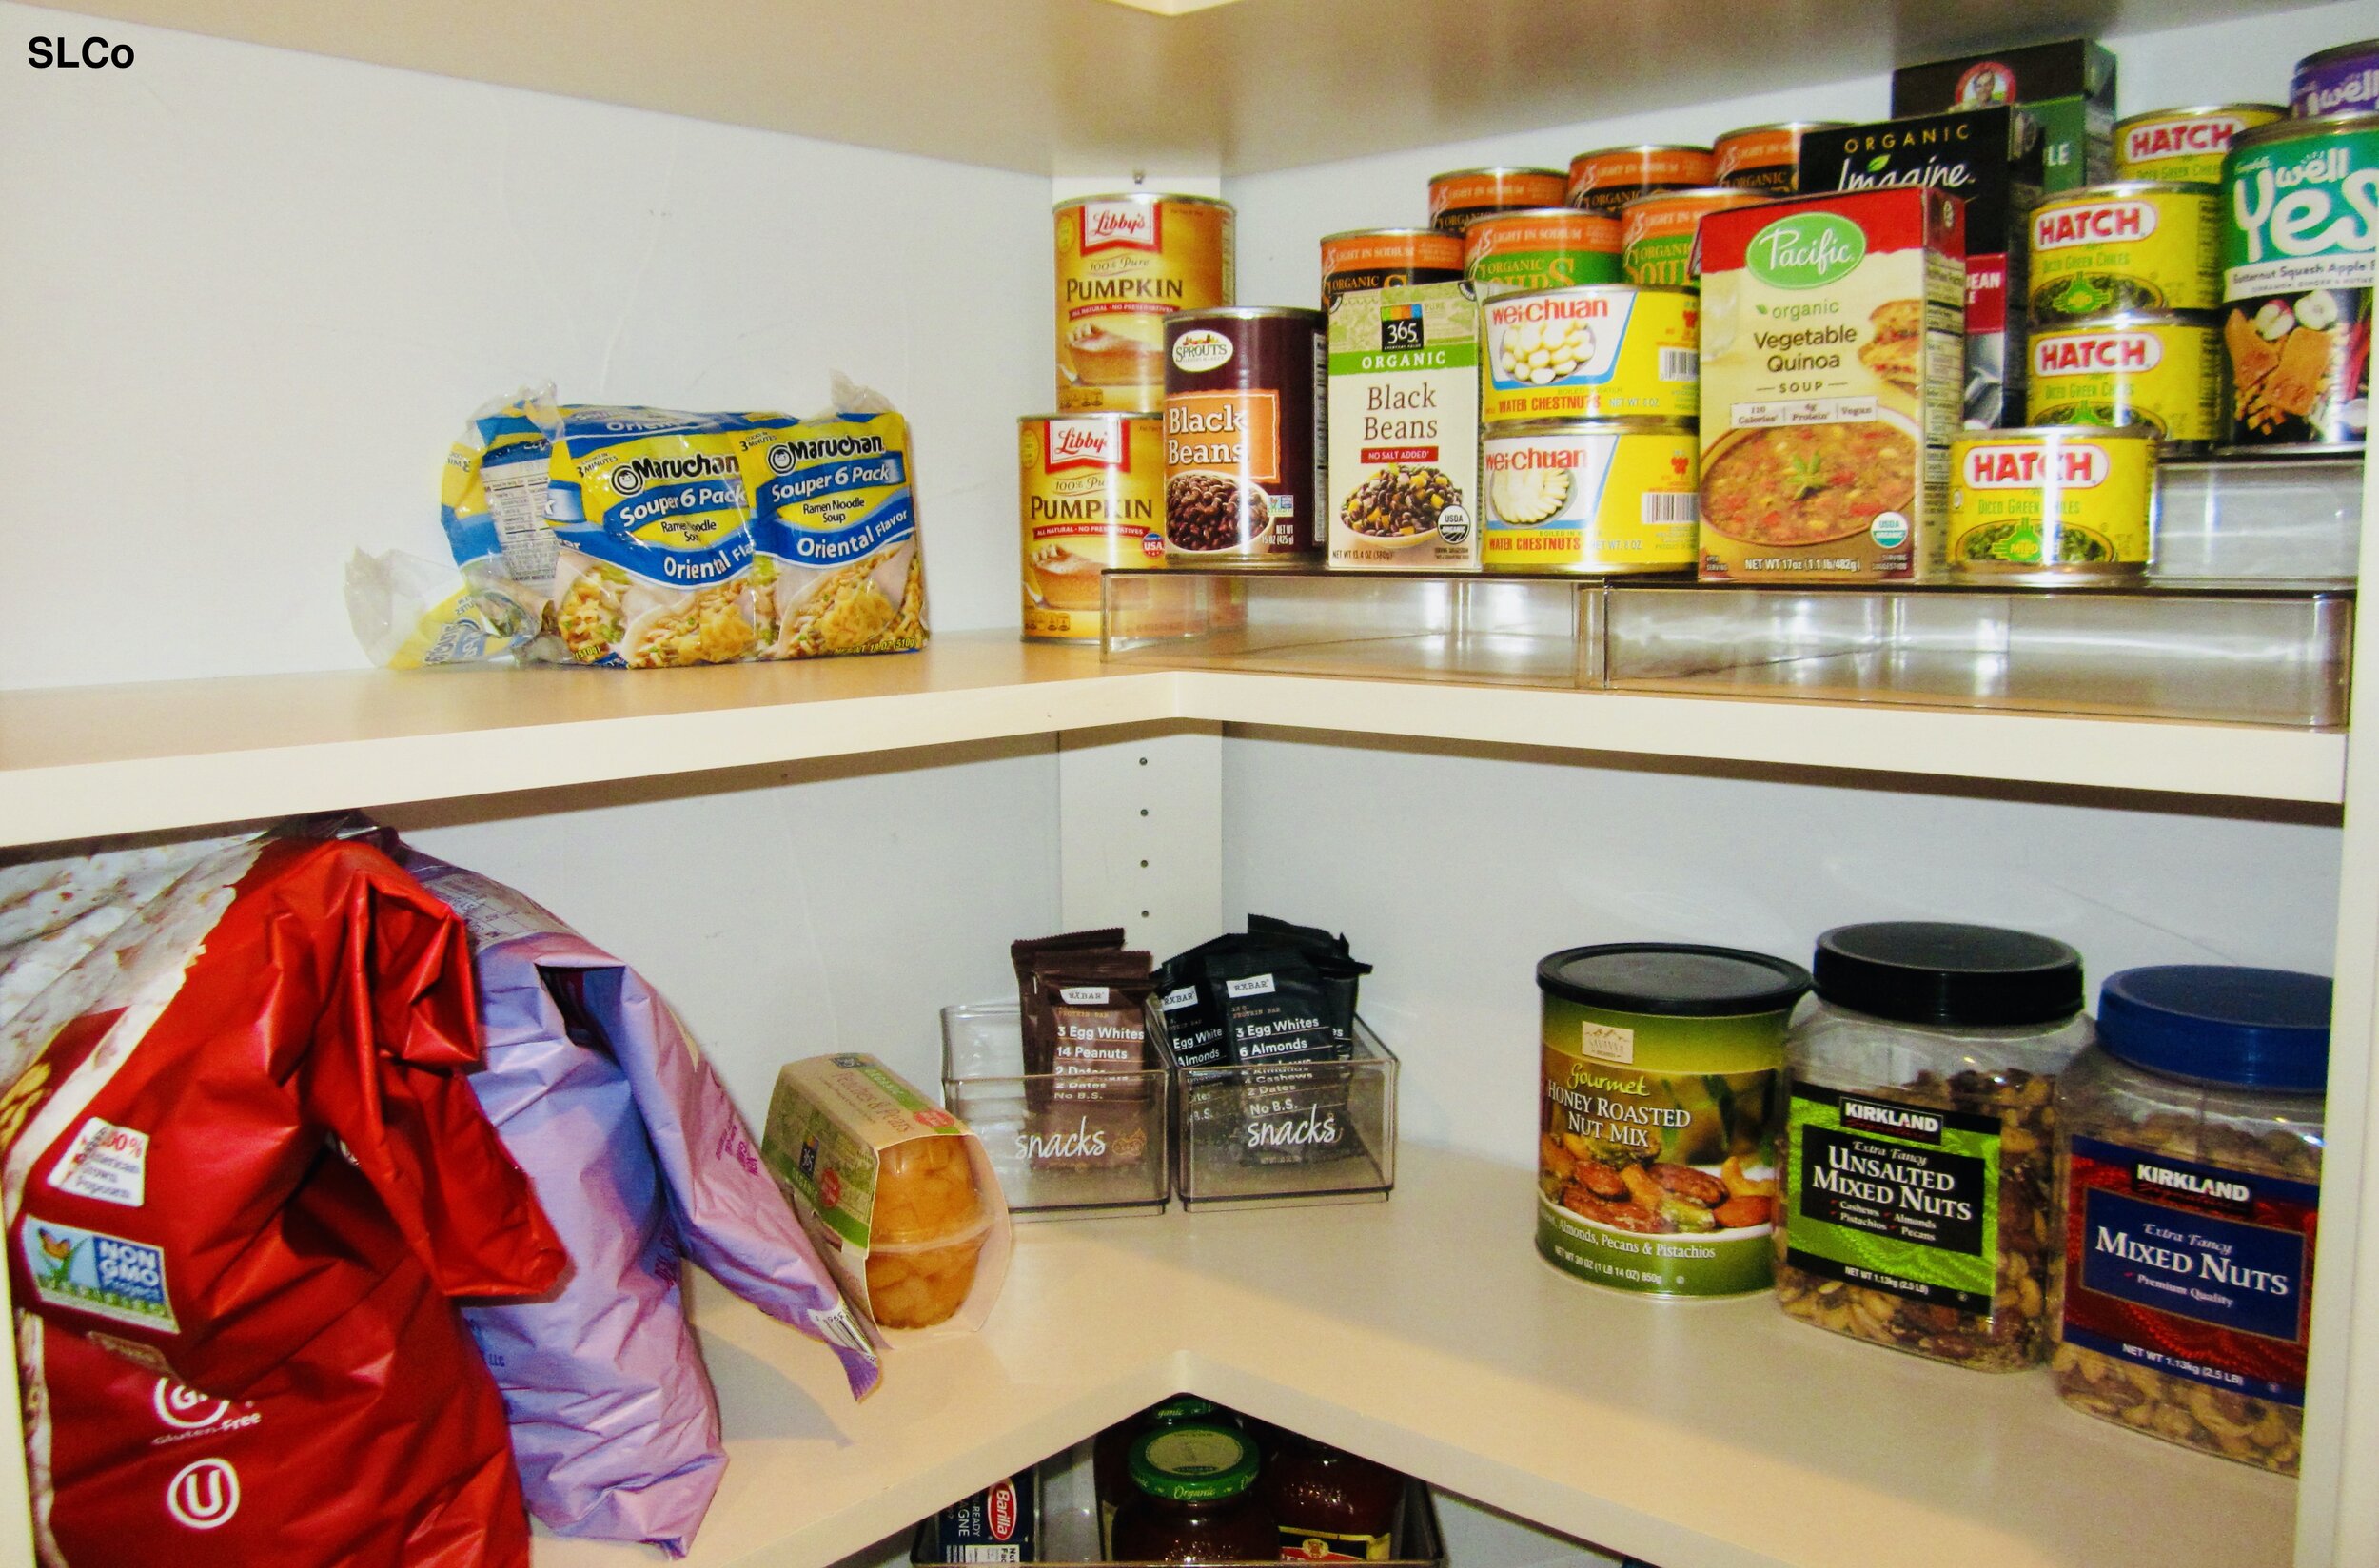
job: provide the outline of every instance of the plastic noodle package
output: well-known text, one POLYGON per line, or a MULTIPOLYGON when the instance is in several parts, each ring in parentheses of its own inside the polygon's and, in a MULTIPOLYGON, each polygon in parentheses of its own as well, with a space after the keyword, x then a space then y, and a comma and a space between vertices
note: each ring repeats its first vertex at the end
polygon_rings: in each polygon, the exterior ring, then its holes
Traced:
POLYGON ((296 831, 0 867, 0 1179, 14 1294, 38 1553, 49 1568, 169 1560, 181 1568, 330 1561, 368 1568, 526 1568, 529 1539, 499 1395, 445 1297, 534 1294, 552 1287, 566 1264, 560 1245, 462 1078, 477 1062, 475 994, 462 923, 376 850, 296 831))
POLYGON ((477 874, 405 850, 403 862, 467 922, 479 980, 487 1065, 470 1082, 511 1152, 528 1171, 570 1254, 574 1270, 561 1290, 534 1302, 473 1304, 463 1315, 502 1391, 530 1512, 560 1534, 643 1541, 683 1555, 726 1469, 715 1396, 682 1304, 681 1261, 698 1263, 752 1304, 832 1346, 855 1398, 869 1393, 880 1378, 875 1353, 768 1173, 723 1086, 662 1000, 638 974, 522 895, 477 874))

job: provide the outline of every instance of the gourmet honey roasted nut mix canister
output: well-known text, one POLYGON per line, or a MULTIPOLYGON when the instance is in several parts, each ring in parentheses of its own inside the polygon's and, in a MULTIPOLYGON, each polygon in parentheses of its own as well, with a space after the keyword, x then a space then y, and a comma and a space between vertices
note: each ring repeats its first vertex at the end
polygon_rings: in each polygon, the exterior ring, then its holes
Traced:
POLYGON ((1703 218, 1701 572, 1705 580, 1921 580, 1941 576, 1946 564, 1940 523, 1947 492, 1947 444, 1959 421, 1965 296, 1960 207, 1936 189, 1899 187, 1788 201, 1703 218))
POLYGON ((1480 567, 1479 531, 1481 309, 1462 283, 1444 283, 1348 293, 1334 301, 1328 317, 1328 563, 1331 567, 1386 571, 1471 571, 1480 567))

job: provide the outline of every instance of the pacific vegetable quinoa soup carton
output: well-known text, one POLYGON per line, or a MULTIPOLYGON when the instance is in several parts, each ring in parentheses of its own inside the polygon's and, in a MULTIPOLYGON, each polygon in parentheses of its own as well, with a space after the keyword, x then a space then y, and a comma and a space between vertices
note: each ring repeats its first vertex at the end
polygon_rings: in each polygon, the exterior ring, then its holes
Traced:
POLYGON ((1445 282, 1343 293, 1330 305, 1328 334, 1328 567, 1402 573, 1479 571, 1481 308, 1464 283, 1445 282))
POLYGON ((1960 426, 1964 336, 1963 208, 1936 188, 1900 186, 1793 200, 1706 215, 1701 227, 1701 577, 1705 580, 1927 580, 1944 575, 1949 439, 1960 426))

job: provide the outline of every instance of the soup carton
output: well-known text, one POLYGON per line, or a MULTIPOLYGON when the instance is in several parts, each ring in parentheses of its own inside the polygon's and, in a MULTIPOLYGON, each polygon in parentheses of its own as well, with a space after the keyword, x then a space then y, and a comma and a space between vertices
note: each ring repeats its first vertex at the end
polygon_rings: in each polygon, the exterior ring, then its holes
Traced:
POLYGON ((1331 569, 1392 572, 1476 572, 1481 566, 1480 468, 1482 312, 1466 284, 1443 282, 1347 292, 1331 302, 1327 336, 1327 564, 1331 569))
POLYGON ((1966 290, 1962 203, 1936 188, 1907 186, 1795 199, 1704 216, 1700 236, 1702 265, 1700 577, 1708 581, 1923 581, 1944 577, 1949 438, 1960 428, 1966 290))

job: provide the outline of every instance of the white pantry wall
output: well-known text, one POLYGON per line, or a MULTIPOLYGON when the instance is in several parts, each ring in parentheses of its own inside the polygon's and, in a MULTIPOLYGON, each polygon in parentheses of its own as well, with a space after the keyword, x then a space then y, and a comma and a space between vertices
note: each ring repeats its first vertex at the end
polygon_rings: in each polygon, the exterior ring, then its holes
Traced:
POLYGON ((436 519, 440 465, 469 413, 490 396, 550 378, 565 399, 712 408, 823 409, 832 369, 887 393, 914 421, 934 623, 944 630, 1015 624, 1013 418, 1049 403, 1049 183, 1040 179, 0 3, 0 38, 101 33, 136 49, 130 69, 31 70, 14 51, 0 66, 0 421, 20 460, 0 505, 0 688, 360 666, 342 599, 342 569, 355 546, 447 559, 436 519))
MULTIPOLYGON (((2332 960, 2341 834, 2316 809, 2274 808, 2270 818, 1994 797, 1982 793, 1929 794, 1887 777, 1868 788, 1621 767, 1558 753, 1470 754, 1420 742, 1307 740, 1275 731, 1229 732, 1224 746, 1225 912, 1234 924, 1251 911, 1343 930, 1377 972, 1363 983, 1362 1011, 1402 1061, 1400 1107, 1404 1138, 1520 1166, 1533 1160, 1540 958, 1562 948, 1615 941, 1684 941, 1741 947, 1808 963, 1818 933, 1837 924, 1889 919, 1963 920, 2045 932, 2081 951, 2094 1006, 2097 982, 2120 969, 2151 963, 2231 962, 2329 972, 2332 960)), ((1524 1217, 1513 1217, 1515 1246, 1524 1245, 1524 1217)))
MULTIPOLYGON (((1319 298, 1319 238, 1345 228, 1425 225, 1428 178, 1443 170, 1496 164, 1562 167, 1579 151, 1644 141, 1707 145, 1717 135, 1740 127, 1790 119, 1832 119, 1861 123, 1889 116, 1889 76, 1875 76, 1623 117, 1594 118, 1587 103, 1578 122, 1538 130, 1225 180, 1225 195, 1238 206, 1238 299, 1249 304, 1310 304, 1319 298)), ((2379 0, 2343 0, 2193 27, 2106 37, 2118 61, 2119 113, 2127 114, 2184 104, 2248 100, 2286 102, 2292 63, 2317 49, 2379 34, 2379 0)), ((1795 7, 1754 3, 1741 7, 1742 26, 1771 29, 1779 57, 1795 51, 1795 7)))

